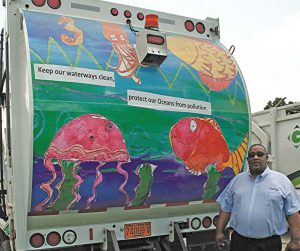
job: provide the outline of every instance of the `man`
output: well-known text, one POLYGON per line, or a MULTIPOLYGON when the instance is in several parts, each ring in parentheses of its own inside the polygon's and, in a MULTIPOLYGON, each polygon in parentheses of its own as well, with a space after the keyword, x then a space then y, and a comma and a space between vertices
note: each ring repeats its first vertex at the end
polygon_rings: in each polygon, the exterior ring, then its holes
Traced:
MULTIPOLYGON (((287 233, 287 228, 286 219, 288 223, 291 237, 286 250, 296 251, 300 251, 300 198, 297 194, 294 187, 286 176, 278 172, 271 170, 267 165, 268 155, 264 146, 259 144, 255 144, 250 147, 247 158, 249 170, 238 174, 229 184, 217 200, 221 207, 216 230, 216 244, 220 250, 224 245, 224 230, 230 219, 230 226, 234 230, 231 236, 230 251, 281 251, 282 245, 280 235, 287 233)), ((299 165, 299 163, 294 164, 299 165)))

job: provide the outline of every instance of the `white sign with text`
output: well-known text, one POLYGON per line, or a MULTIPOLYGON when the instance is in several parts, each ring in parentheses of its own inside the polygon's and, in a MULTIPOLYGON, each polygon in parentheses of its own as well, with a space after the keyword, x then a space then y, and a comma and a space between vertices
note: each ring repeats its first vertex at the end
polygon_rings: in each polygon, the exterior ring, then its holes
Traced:
POLYGON ((128 105, 133 106, 149 108, 159 110, 165 111, 184 112, 195 113, 202 114, 211 115, 211 103, 197 100, 180 98, 169 96, 162 95, 151 93, 132 90, 127 90, 127 97, 128 105))
POLYGON ((67 82, 83 83, 95 85, 115 87, 115 83, 114 72, 97 70, 75 67, 58 65, 42 64, 34 64, 35 79, 44 80, 49 80, 67 82))

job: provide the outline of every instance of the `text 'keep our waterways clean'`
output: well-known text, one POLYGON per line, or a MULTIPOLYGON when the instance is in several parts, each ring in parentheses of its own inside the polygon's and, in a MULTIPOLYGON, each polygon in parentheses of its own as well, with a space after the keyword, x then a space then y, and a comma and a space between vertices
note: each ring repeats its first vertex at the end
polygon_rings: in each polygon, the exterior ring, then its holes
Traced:
POLYGON ((66 82, 85 83, 89 84, 114 87, 115 85, 114 72, 97 70, 76 67, 64 66, 60 65, 38 64, 34 64, 35 79, 44 80, 49 80, 66 82))

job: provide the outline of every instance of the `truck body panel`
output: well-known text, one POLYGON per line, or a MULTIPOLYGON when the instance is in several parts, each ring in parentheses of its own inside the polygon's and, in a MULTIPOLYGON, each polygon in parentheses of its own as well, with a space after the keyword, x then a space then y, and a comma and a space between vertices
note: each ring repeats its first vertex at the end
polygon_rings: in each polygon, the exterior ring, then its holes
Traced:
POLYGON ((270 155, 269 159, 271 168, 288 176, 296 188, 300 188, 300 174, 299 170, 300 152, 299 153, 300 139, 299 137, 300 133, 300 107, 299 103, 295 103, 284 106, 270 108, 270 109, 258 112, 252 114, 252 143, 261 143, 266 146, 267 150, 270 155))
POLYGON ((62 2, 58 9, 51 9, 46 3, 39 8, 30 1, 7 1, 7 38, 9 42, 9 83, 11 87, 11 117, 10 121, 11 150, 7 155, 6 166, 12 173, 8 178, 12 183, 8 190, 11 205, 10 220, 17 234, 15 242, 17 250, 33 250, 105 243, 104 229, 113 230, 118 241, 130 238, 126 231, 128 224, 137 223, 151 226, 147 233, 135 233, 133 238, 170 235, 170 223, 177 222, 188 223, 181 231, 185 233, 214 229, 213 224, 205 228, 193 223, 208 217, 212 219, 219 213, 215 200, 232 178, 243 169, 250 131, 249 104, 247 92, 241 71, 232 56, 218 40, 218 19, 198 20, 122 5, 98 1, 75 1, 62 2), (139 64, 135 46, 137 33, 144 28, 145 20, 136 18, 140 12, 144 15, 155 14, 159 17, 159 31, 165 34, 168 51, 168 56, 160 66, 139 64), (62 237, 69 231, 76 232, 77 239, 70 244, 63 241, 52 247, 47 241, 40 247, 33 247, 29 240, 36 234, 47 236, 54 231, 62 237), (204 24, 204 32, 189 31, 184 27, 187 21, 204 24), (132 17, 124 17, 125 11, 131 11, 132 17), (114 7, 119 12, 117 16, 112 15, 114 7))

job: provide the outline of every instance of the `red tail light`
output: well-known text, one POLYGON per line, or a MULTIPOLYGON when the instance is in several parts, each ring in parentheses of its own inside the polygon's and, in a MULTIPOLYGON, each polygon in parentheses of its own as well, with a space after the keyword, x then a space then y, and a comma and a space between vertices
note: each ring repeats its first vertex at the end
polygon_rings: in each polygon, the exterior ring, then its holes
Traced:
POLYGON ((140 12, 140 13, 137 14, 137 18, 140 20, 144 20, 144 14, 140 12))
POLYGON ((61 241, 61 237, 59 233, 55 232, 52 232, 48 234, 47 237, 47 243, 51 246, 57 246, 61 241))
POLYGON ((189 30, 187 31, 192 32, 193 31, 195 27, 193 22, 191 20, 187 20, 184 25, 185 25, 186 30, 189 30))
POLYGON ((35 233, 37 234, 33 234, 30 238, 30 245, 35 248, 39 248, 43 246, 45 242, 45 239, 43 235, 39 233, 35 233))
POLYGON ((204 228, 208 228, 211 227, 212 223, 212 219, 209 217, 204 217, 202 221, 202 224, 204 228))
POLYGON ((50 8, 54 9, 58 9, 61 5, 61 1, 59 0, 47 0, 47 2, 50 8))
POLYGON ((35 6, 40 7, 44 6, 46 1, 47 0, 32 0, 32 2, 35 6))
POLYGON ((118 10, 116 8, 112 8, 111 11, 110 11, 113 16, 117 16, 118 14, 118 10))
POLYGON ((160 36, 154 35, 147 35, 147 43, 153 44, 160 45, 164 44, 164 38, 160 36))
POLYGON ((127 18, 131 18, 132 15, 130 11, 129 10, 125 10, 127 11, 124 11, 124 16, 127 18))
POLYGON ((196 24, 196 29, 198 33, 203 34, 205 31, 205 27, 203 23, 199 22, 196 24))

